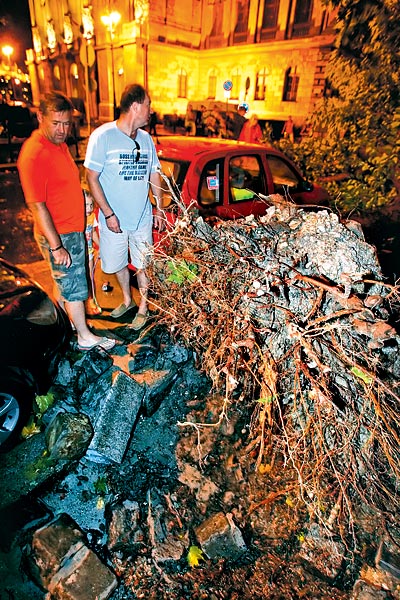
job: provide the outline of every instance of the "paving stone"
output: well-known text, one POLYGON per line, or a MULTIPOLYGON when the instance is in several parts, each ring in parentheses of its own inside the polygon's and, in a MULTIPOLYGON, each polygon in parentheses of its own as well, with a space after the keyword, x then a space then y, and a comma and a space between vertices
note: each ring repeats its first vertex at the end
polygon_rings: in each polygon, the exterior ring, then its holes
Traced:
POLYGON ((50 592, 52 600, 106 600, 116 588, 118 584, 116 577, 108 567, 101 562, 97 555, 86 546, 83 534, 72 520, 66 515, 62 515, 54 521, 37 530, 33 536, 31 553, 28 559, 28 563, 32 576, 40 586, 50 592))
POLYGON ((108 527, 108 532, 107 547, 112 551, 123 551, 123 553, 130 553, 138 548, 143 542, 144 535, 140 525, 140 510, 138 502, 126 500, 120 505, 113 506, 111 509, 111 515, 108 527))
POLYGON ((168 370, 157 371, 152 369, 148 369, 142 373, 132 373, 132 378, 145 388, 145 394, 143 400, 143 411, 146 416, 150 416, 154 414, 159 407, 163 399, 168 393, 178 376, 178 374, 175 368, 172 368, 168 370))
POLYGON ((341 569, 345 552, 345 548, 343 543, 330 537, 326 537, 317 525, 313 524, 306 535, 299 551, 298 556, 305 565, 308 570, 315 573, 331 583, 338 575, 341 569))
POLYGON ((225 514, 220 512, 207 519, 195 529, 195 535, 202 549, 209 558, 224 558, 234 561, 238 559, 246 552, 247 548, 239 528, 234 524, 232 516, 230 513, 225 514))

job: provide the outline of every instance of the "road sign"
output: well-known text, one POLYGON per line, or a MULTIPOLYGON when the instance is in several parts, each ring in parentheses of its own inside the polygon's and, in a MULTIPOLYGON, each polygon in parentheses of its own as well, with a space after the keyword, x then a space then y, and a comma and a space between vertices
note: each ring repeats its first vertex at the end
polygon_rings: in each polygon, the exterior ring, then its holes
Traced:
POLYGON ((231 91, 233 86, 233 85, 232 81, 228 80, 226 80, 223 84, 223 89, 226 91, 231 91))

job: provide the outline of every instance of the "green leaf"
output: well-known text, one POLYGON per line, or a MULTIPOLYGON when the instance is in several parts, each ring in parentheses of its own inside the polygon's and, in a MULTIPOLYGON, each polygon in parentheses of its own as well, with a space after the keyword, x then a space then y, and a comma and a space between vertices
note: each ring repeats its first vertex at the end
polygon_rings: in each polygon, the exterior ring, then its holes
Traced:
POLYGON ((94 487, 96 494, 100 495, 104 495, 107 494, 108 490, 107 482, 105 477, 99 477, 95 483, 94 482, 94 487))
POLYGON ((38 413, 40 416, 44 414, 47 410, 49 408, 54 404, 54 399, 55 401, 54 394, 51 392, 47 393, 49 394, 43 395, 37 395, 35 398, 35 402, 37 406, 38 410, 38 413))
POLYGON ((167 278, 168 282, 176 283, 179 285, 183 285, 184 282, 187 281, 191 282, 195 280, 197 275, 198 269, 196 264, 188 263, 184 260, 180 261, 175 261, 177 262, 169 261, 167 262, 167 266, 170 274, 167 278))
POLYGON ((368 385, 372 383, 373 382, 373 378, 371 376, 361 369, 355 366, 351 368, 351 372, 365 383, 368 385))

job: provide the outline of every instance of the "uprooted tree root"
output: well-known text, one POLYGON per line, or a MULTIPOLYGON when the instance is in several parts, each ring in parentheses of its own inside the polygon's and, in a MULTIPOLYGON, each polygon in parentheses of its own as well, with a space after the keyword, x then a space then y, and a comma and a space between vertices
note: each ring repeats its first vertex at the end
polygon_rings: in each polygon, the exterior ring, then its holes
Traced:
MULTIPOLYGON (((345 538, 353 529, 356 504, 368 505, 381 514, 394 514, 398 505, 397 489, 399 480, 398 379, 400 372, 400 339, 389 321, 398 305, 399 288, 384 283, 373 249, 354 228, 340 224, 336 216, 326 211, 308 212, 289 205, 285 208, 271 207, 265 216, 210 226, 192 212, 186 212, 155 250, 150 277, 160 321, 196 351, 200 364, 224 399, 221 407, 219 423, 238 405, 252 407, 249 447, 256 448, 255 469, 279 455, 297 476, 297 492, 311 514, 330 529, 337 527, 345 538)), ((206 424, 186 423, 199 429, 206 424)))

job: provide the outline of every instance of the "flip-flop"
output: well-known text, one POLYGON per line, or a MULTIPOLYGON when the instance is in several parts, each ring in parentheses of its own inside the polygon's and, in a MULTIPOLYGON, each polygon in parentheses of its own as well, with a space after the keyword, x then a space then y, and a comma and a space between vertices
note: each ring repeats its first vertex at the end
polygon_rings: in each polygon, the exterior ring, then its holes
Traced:
POLYGON ((109 314, 113 318, 119 318, 125 314, 127 312, 136 306, 134 301, 132 300, 128 307, 123 303, 122 303, 109 314))
POLYGON ((115 346, 116 340, 111 338, 103 337, 99 340, 99 341, 89 346, 85 346, 78 344, 78 349, 81 351, 89 351, 97 347, 99 347, 106 351, 110 350, 115 346))
POLYGON ((144 314, 137 313, 131 324, 128 326, 129 328, 137 331, 144 327, 148 319, 148 315, 142 315, 144 314))

